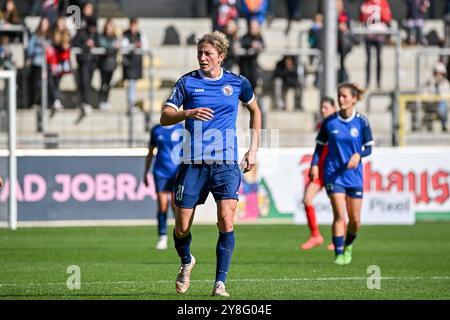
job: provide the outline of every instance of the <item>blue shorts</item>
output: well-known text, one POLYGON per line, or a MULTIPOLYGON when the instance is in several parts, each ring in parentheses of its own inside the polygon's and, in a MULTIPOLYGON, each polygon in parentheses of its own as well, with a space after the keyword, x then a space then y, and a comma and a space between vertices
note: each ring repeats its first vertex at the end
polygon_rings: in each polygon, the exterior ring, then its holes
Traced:
POLYGON ((154 180, 155 184, 156 192, 170 192, 174 191, 175 179, 175 177, 171 178, 167 178, 159 176, 154 176, 154 180))
POLYGON ((197 205, 204 204, 210 191, 213 194, 215 201, 227 199, 238 199, 238 192, 241 181, 241 174, 239 166, 236 162, 230 164, 224 163, 220 164, 216 163, 208 164, 181 164, 177 174, 175 188, 175 204, 181 208, 193 208, 197 205))
POLYGON ((328 196, 329 196, 335 193, 343 193, 352 198, 358 198, 362 199, 363 197, 363 187, 346 187, 336 184, 330 183, 326 183, 325 186, 328 196))

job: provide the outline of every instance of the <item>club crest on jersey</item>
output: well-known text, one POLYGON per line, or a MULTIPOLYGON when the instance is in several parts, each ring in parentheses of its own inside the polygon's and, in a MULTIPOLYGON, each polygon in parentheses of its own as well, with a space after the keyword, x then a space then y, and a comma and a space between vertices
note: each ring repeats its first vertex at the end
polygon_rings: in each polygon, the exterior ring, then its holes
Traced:
POLYGON ((224 85, 226 86, 222 87, 222 91, 224 95, 229 96, 231 96, 233 94, 233 90, 232 86, 228 85, 224 85))
POLYGON ((353 127, 352 127, 350 131, 351 136, 353 137, 357 137, 359 136, 359 132, 357 128, 353 127))

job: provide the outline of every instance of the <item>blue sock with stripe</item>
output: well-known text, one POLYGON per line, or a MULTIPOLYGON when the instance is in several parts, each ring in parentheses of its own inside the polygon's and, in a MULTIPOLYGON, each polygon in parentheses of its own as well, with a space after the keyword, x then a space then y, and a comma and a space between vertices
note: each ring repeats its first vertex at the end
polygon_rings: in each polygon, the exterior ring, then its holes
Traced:
POLYGON ((335 253, 336 255, 340 254, 343 254, 344 250, 344 236, 333 236, 333 243, 335 246, 335 253))
POLYGON ((162 212, 158 211, 157 215, 158 227, 158 234, 159 236, 168 234, 167 233, 167 212, 162 212))
POLYGON ((216 281, 221 281, 225 283, 227 275, 230 265, 235 243, 234 231, 223 233, 219 232, 219 236, 216 248, 216 256, 217 260, 216 273, 216 281))
POLYGON ((175 236, 175 229, 173 233, 173 238, 175 243, 175 247, 179 256, 181 259, 181 263, 184 264, 189 264, 191 261, 190 245, 192 238, 191 232, 186 236, 182 238, 179 238, 175 236))

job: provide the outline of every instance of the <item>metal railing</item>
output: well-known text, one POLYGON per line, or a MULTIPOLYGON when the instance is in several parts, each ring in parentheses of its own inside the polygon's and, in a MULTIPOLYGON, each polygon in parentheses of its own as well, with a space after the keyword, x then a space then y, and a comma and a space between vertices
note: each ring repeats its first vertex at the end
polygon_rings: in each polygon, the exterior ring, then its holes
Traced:
MULTIPOLYGON (((322 88, 323 84, 323 56, 321 50, 316 49, 304 48, 300 48, 296 49, 292 48, 293 49, 265 49, 260 52, 260 54, 267 55, 276 55, 281 57, 286 55, 295 56, 299 58, 297 65, 297 71, 299 75, 299 80, 301 85, 304 85, 305 81, 305 76, 304 72, 298 70, 302 69, 300 58, 305 57, 316 57, 318 60, 318 68, 319 88, 322 88)), ((267 128, 267 121, 269 110, 269 108, 264 104, 262 100, 259 100, 258 103, 261 110, 262 118, 262 129, 267 128)), ((254 53, 252 50, 248 50, 240 49, 237 53, 238 56, 246 55, 254 53)), ((255 90, 255 93, 257 97, 262 94, 261 93, 262 90, 259 85, 255 90)), ((319 94, 321 94, 323 90, 319 90, 319 94)))
MULTIPOLYGON (((136 49, 125 49, 118 49, 117 54, 124 55, 131 54, 131 53, 149 57, 149 64, 147 71, 150 86, 148 95, 149 101, 149 110, 145 113, 144 124, 145 131, 148 131, 152 125, 152 116, 154 109, 155 92, 154 83, 155 72, 154 67, 154 55, 150 50, 136 49)), ((41 89, 42 96, 41 107, 38 111, 37 117, 38 119, 37 131, 43 133, 44 135, 48 133, 48 94, 47 90, 48 86, 48 74, 46 56, 44 53, 43 58, 43 62, 41 75, 42 81, 41 89)), ((129 111, 128 122, 128 146, 132 147, 134 139, 135 124, 134 121, 133 113, 129 111)), ((106 54, 106 49, 98 47, 90 49, 89 54, 96 55, 102 55, 106 54)), ((85 54, 84 53, 81 48, 75 47, 71 48, 71 55, 85 54)))
POLYGON ((5 32, 14 32, 21 33, 22 35, 22 41, 24 48, 27 48, 28 46, 29 40, 28 35, 28 31, 26 27, 22 25, 6 24, 0 24, 0 33, 5 32))
MULTIPOLYGON (((436 94, 419 93, 415 94, 400 94, 398 99, 399 101, 399 143, 400 147, 405 145, 405 137, 406 107, 406 103, 412 101, 420 103, 425 101, 428 102, 437 102, 445 100, 450 100, 450 94, 436 94)), ((422 108, 418 108, 419 111, 422 108)))

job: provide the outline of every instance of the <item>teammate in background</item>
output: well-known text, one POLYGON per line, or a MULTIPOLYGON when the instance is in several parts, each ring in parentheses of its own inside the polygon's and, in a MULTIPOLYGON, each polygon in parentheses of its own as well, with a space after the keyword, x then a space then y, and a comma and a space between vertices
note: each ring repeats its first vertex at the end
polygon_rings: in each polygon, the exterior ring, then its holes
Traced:
MULTIPOLYGON (((313 200, 315 197, 325 184, 323 179, 324 171, 323 173, 325 159, 328 153, 328 146, 325 145, 320 156, 318 165, 319 169, 319 175, 317 179, 309 181, 305 189, 303 202, 309 227, 311 234, 308 240, 300 246, 304 250, 308 250, 313 248, 322 244, 324 240, 320 232, 316 219, 315 209, 313 205, 313 200)), ((323 119, 317 124, 317 129, 319 129, 326 118, 336 112, 336 108, 334 100, 329 97, 323 97, 320 103, 320 112, 323 119)), ((334 250, 334 245, 330 244, 327 248, 330 250, 334 250)))
POLYGON ((146 157, 143 179, 145 186, 149 185, 147 174, 151 165, 155 150, 157 151, 154 165, 152 170, 157 194, 158 212, 157 211, 158 233, 159 238, 155 249, 162 250, 167 249, 168 236, 167 235, 167 215, 169 204, 169 195, 173 209, 173 193, 176 174, 179 166, 180 160, 179 154, 173 153, 174 148, 179 141, 180 134, 184 127, 180 124, 165 127, 158 125, 154 126, 151 131, 148 153, 146 157))
POLYGON ((336 257, 334 262, 339 265, 349 264, 352 259, 352 246, 360 226, 360 217, 363 194, 363 170, 361 158, 371 154, 373 142, 372 134, 368 120, 355 110, 355 104, 363 98, 364 91, 354 84, 350 83, 343 83, 338 86, 338 99, 340 110, 326 119, 322 125, 316 140, 316 147, 310 169, 310 179, 314 182, 319 176, 318 162, 325 146, 328 142, 328 154, 325 160, 324 173, 325 186, 331 201, 334 217, 332 231, 336 257), (346 236, 344 223, 346 211, 349 219, 346 236))
POLYGON ((161 116, 161 125, 170 125, 184 121, 187 132, 183 152, 183 162, 178 171, 175 188, 175 222, 174 237, 175 247, 181 260, 181 266, 176 281, 176 289, 178 293, 184 293, 189 289, 191 273, 196 261, 190 250, 192 236, 190 230, 194 217, 196 206, 204 203, 209 193, 212 193, 216 202, 219 235, 216 250, 216 276, 212 296, 230 296, 225 289, 225 283, 235 244, 233 227, 237 206, 238 192, 241 180, 241 174, 238 162, 238 155, 236 131, 236 120, 240 99, 250 112, 251 144, 240 166, 245 173, 255 167, 261 124, 261 114, 250 84, 246 78, 221 68, 221 64, 226 56, 229 43, 224 34, 217 32, 204 34, 197 44, 197 57, 199 69, 188 73, 179 79, 166 103, 161 116))

